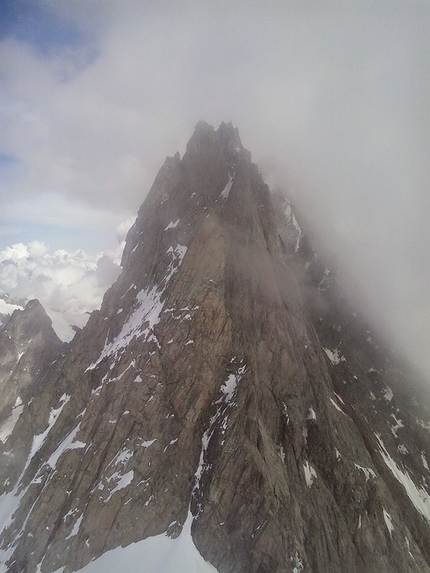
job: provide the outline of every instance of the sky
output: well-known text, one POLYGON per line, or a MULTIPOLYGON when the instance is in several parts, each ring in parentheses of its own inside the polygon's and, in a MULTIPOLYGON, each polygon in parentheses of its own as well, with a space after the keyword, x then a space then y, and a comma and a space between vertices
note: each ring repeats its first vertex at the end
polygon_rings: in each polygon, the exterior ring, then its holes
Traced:
POLYGON ((339 268, 349 291, 430 378, 430 224, 430 161, 430 2, 426 1, 346 0, 186 1, 114 0, 0 0, 0 293, 37 298, 55 310, 86 311, 99 304, 103 291, 117 274, 123 238, 167 154, 183 153, 196 123, 202 119, 217 127, 221 121, 232 121, 272 189, 281 188, 293 201, 298 215, 312 231, 314 240, 339 268))

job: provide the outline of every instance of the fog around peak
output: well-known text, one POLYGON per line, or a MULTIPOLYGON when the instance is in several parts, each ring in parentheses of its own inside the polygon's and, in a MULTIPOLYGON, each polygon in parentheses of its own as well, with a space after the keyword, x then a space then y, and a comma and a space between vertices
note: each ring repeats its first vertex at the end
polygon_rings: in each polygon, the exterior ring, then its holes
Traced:
MULTIPOLYGON (((197 122, 202 119, 216 127, 231 120, 271 187, 281 188, 293 201, 298 215, 311 227, 314 241, 330 254, 344 273, 346 282, 374 317, 397 339, 416 364, 430 372, 428 316, 430 312, 429 281, 430 276, 429 185, 429 4, 422 2, 294 2, 172 2, 98 1, 6 0, 0 31, 0 113, 3 137, 0 153, 0 250, 15 254, 42 242, 51 254, 61 249, 71 254, 83 249, 96 262, 96 253, 117 249, 116 227, 124 220, 132 220, 167 155, 182 154, 197 122)), ((6 290, 5 261, 0 270, 1 289, 6 290)), ((87 285, 89 299, 96 291, 87 285)))

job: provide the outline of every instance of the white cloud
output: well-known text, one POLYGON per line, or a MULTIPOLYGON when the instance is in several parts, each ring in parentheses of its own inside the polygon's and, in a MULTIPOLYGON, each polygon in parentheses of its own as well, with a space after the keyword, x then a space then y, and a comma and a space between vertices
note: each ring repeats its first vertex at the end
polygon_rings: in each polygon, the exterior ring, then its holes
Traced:
POLYGON ((116 233, 117 239, 120 244, 125 240, 127 233, 130 228, 134 223, 136 219, 136 216, 132 216, 121 222, 116 228, 116 233))
POLYGON ((91 255, 82 250, 68 252, 63 249, 52 251, 43 243, 37 241, 33 241, 28 244, 18 243, 8 247, 0 251, 0 294, 8 294, 11 300, 28 300, 36 297, 48 311, 60 312, 78 316, 91 311, 100 306, 103 295, 106 290, 118 276, 120 270, 118 263, 120 248, 108 254, 91 255))

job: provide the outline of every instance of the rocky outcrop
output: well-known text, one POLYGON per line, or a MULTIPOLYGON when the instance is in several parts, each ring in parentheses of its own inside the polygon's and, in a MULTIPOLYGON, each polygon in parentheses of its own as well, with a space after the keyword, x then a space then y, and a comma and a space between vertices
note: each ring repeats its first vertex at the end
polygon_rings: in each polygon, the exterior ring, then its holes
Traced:
POLYGON ((2 397, 0 411, 0 441, 4 442, 6 438, 5 429, 2 425, 4 421, 12 416, 12 410, 17 409, 37 393, 35 386, 46 374, 53 362, 58 358, 62 344, 53 330, 50 319, 38 300, 31 300, 26 306, 24 310, 15 310, 12 315, 0 331, 0 385, 2 397))
POLYGON ((346 572, 430 572, 429 435, 429 413, 422 395, 418 403, 395 359, 378 345, 373 336, 340 296, 335 282, 307 243, 288 204, 280 216, 256 166, 231 125, 222 124, 217 131, 203 122, 199 123, 184 155, 166 159, 127 237, 121 276, 106 294, 101 309, 94 313, 51 375, 25 405, 9 440, 21 440, 19 460, 7 476, 2 467, 4 522, 1 544, 9 572, 74 572, 108 550, 163 533, 176 538, 191 514, 191 534, 200 553, 222 573, 346 572))

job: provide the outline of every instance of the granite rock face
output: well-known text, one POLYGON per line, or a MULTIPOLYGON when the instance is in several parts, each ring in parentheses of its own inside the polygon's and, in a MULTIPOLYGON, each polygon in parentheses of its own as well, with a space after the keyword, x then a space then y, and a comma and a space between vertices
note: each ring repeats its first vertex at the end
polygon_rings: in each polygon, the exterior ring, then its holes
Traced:
MULTIPOLYGON (((385 349, 344 298, 330 272, 309 245, 288 204, 274 200, 233 126, 223 123, 217 131, 201 121, 197 126, 184 155, 166 159, 127 237, 122 274, 106 294, 102 306, 64 352, 46 336, 46 347, 57 353, 57 362, 40 382, 33 376, 20 412, 0 455, 0 510, 3 519, 0 545, 9 573, 75 571, 108 550, 162 533, 177 538, 190 512, 193 517, 192 538, 201 555, 222 573, 430 572, 429 416, 428 395, 416 376, 385 349)), ((11 405, 17 392, 17 380, 5 394, 11 405)), ((9 357, 13 351, 0 341, 0 351, 9 357)))
POLYGON ((15 310, 12 315, 0 329, 0 384, 1 394, 0 417, 0 430, 4 435, 0 440, 4 443, 7 432, 2 423, 11 416, 12 410, 19 409, 37 393, 36 388, 47 374, 53 363, 59 356, 62 344, 52 328, 51 320, 41 305, 37 300, 30 300, 23 310, 15 310))

